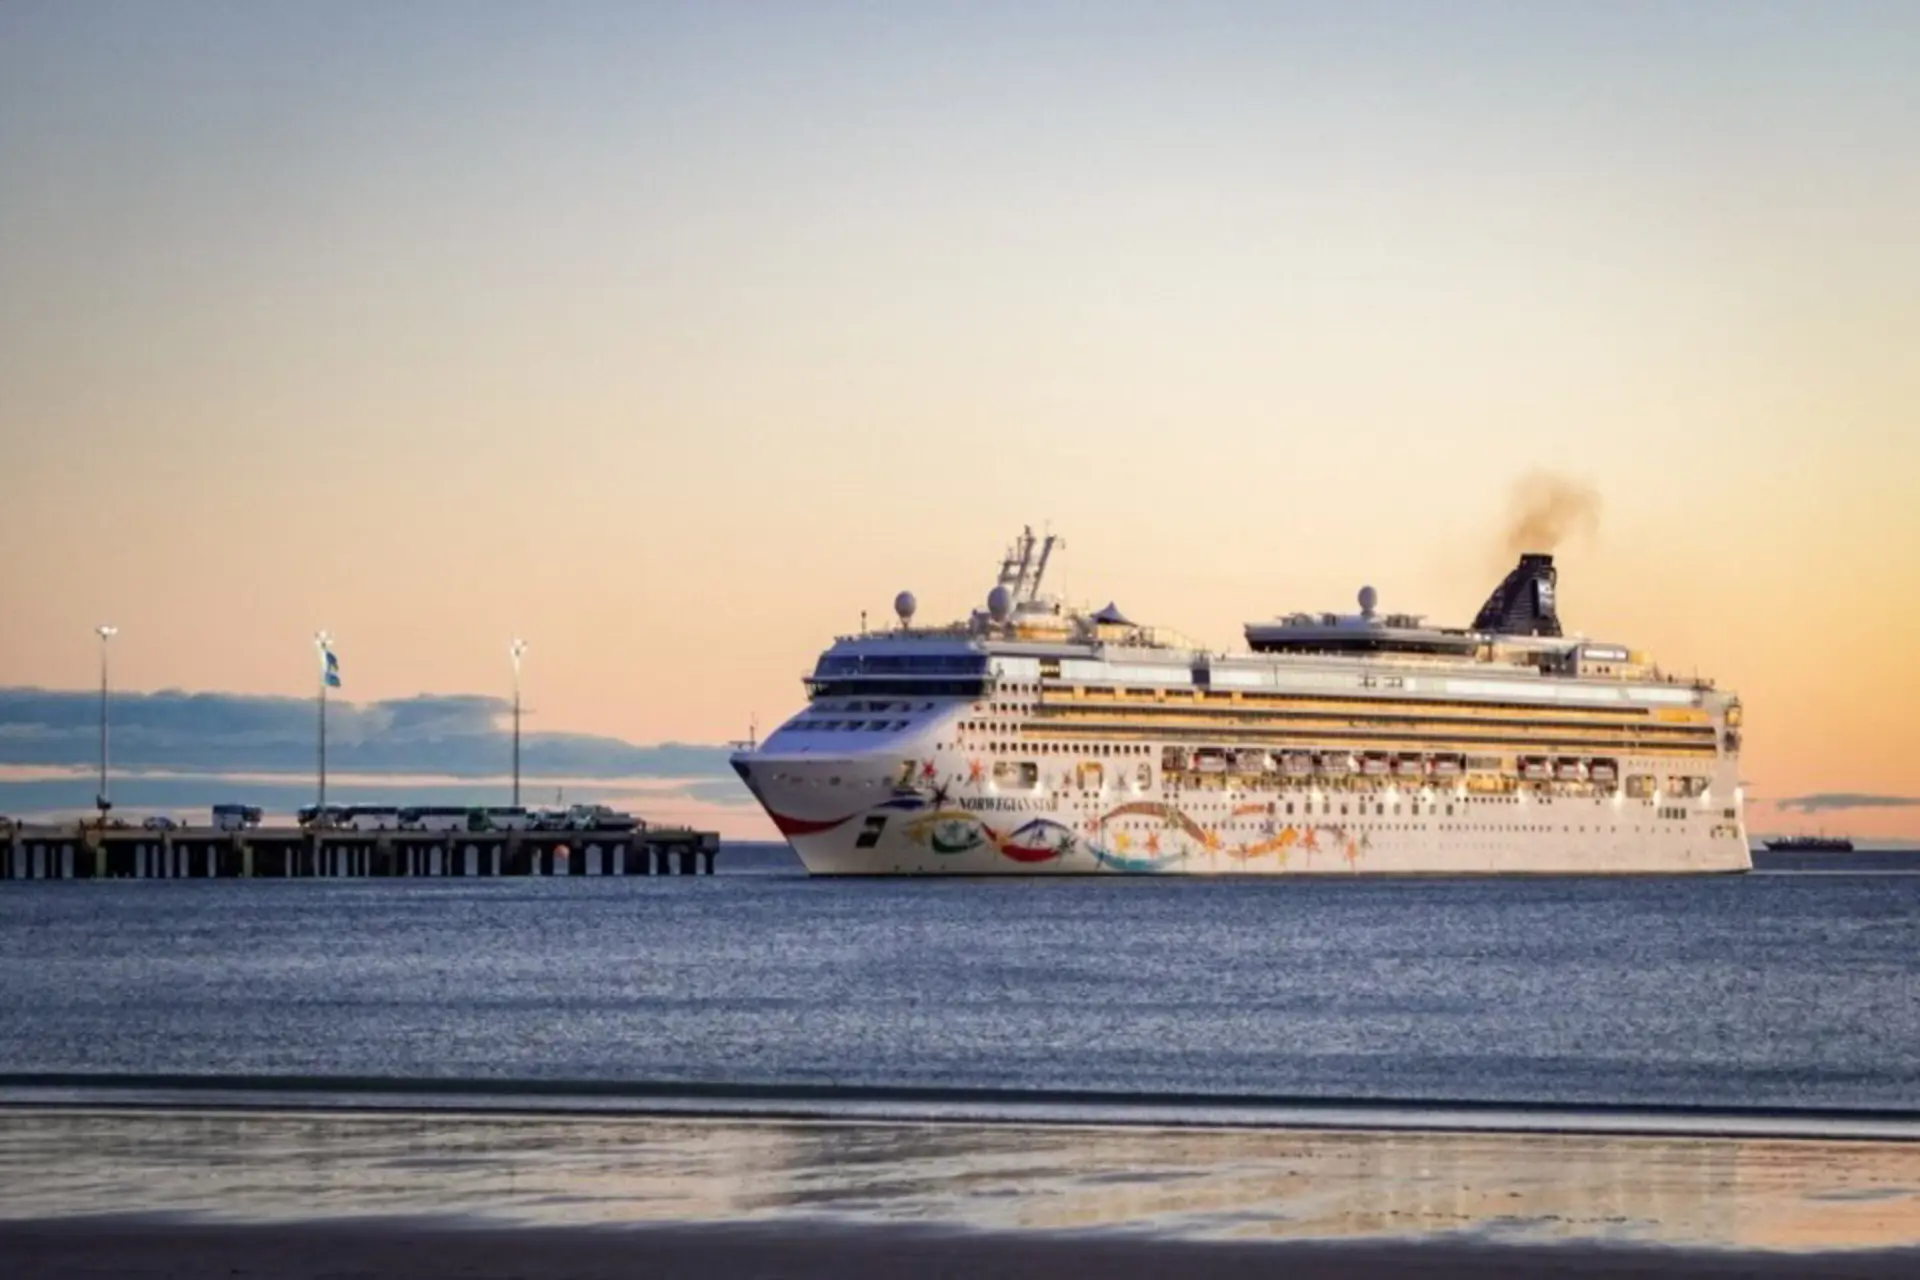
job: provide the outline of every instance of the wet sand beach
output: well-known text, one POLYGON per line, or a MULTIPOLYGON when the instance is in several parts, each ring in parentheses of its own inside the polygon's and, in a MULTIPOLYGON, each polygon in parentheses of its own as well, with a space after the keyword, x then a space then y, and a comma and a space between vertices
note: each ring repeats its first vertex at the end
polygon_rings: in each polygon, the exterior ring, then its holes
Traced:
POLYGON ((0 1248, 9 1276, 503 1276, 696 1275, 708 1280, 734 1277, 1044 1275, 1097 1267, 1104 1276, 1377 1275, 1903 1276, 1920 1274, 1920 1142, 1710 1136, 1228 1129, 682 1118, 63 1108, 0 1110, 0 1248))

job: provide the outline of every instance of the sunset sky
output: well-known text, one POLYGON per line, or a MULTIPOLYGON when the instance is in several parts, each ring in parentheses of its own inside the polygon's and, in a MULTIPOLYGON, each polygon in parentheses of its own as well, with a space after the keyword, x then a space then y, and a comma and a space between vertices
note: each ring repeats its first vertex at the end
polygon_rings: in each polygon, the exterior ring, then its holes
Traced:
POLYGON ((1598 526, 1558 547, 1563 619, 1739 689, 1748 705, 1747 778, 1761 799, 1848 792, 1884 803, 1807 816, 1755 806, 1752 826, 1920 836, 1920 34, 1920 6, 1899 3, 579 4, 1 3, 0 14, 0 686, 85 690, 97 679, 95 623, 115 622, 115 687, 308 696, 317 627, 335 634, 349 700, 508 692, 508 638, 526 636, 528 726, 642 743, 717 744, 789 715, 817 650, 910 587, 930 620, 975 606, 1020 524, 1052 522, 1067 594, 1234 646, 1243 621, 1297 608, 1346 608, 1369 581, 1385 606, 1463 624, 1505 568, 1509 493, 1539 468, 1588 484, 1601 496, 1598 526))

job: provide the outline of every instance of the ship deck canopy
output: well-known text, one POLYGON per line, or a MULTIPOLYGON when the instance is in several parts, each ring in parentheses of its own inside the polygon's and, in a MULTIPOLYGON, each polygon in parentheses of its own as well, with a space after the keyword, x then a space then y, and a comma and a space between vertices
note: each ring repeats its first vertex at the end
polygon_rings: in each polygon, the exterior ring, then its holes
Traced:
POLYGON ((1477 652, 1483 640, 1472 633, 1417 626, 1388 625, 1372 618, 1296 615, 1282 620, 1246 624, 1244 631, 1249 648, 1258 653, 1411 654, 1471 657, 1477 652))

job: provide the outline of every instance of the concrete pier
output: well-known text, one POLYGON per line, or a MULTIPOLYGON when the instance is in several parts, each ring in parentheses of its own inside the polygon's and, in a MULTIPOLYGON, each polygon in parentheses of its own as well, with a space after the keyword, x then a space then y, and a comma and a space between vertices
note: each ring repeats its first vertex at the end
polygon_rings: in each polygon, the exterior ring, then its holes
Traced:
POLYGON ((633 831, 386 832, 313 831, 297 828, 258 828, 236 831, 197 827, 158 831, 88 824, 17 826, 0 833, 0 881, 123 879, 377 878, 486 878, 508 876, 600 876, 712 874, 720 843, 716 833, 655 826, 633 831))

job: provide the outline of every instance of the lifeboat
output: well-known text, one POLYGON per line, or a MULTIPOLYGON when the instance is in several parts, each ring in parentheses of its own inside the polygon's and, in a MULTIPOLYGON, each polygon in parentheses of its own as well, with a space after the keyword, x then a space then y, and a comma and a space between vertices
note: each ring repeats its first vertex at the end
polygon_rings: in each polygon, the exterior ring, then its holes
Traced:
POLYGON ((1596 760, 1591 763, 1589 770, 1589 777, 1596 782, 1614 782, 1618 777, 1616 765, 1611 760, 1596 760))
POLYGON ((1385 776, 1390 770, 1390 762, 1384 755, 1369 753, 1362 758, 1361 769, 1363 776, 1374 777, 1385 776))
POLYGON ((1461 772, 1461 764, 1457 757, 1446 756, 1437 758, 1432 762, 1431 769, 1433 776, 1440 778, 1454 778, 1459 776, 1461 772))
POLYGON ((1203 750, 1196 754, 1195 766, 1201 774, 1225 774, 1227 767, 1227 762, 1223 755, 1214 751, 1203 750))
POLYGON ((1282 764, 1282 773, 1289 778, 1301 778, 1310 776, 1313 770, 1313 761, 1310 755, 1298 752, 1285 754, 1282 764))
POLYGON ((1522 759, 1520 763, 1520 772, 1522 777, 1529 780, 1548 780, 1551 776, 1551 768, 1549 762, 1543 758, 1532 757, 1522 759))
POLYGON ((1395 759, 1393 771, 1396 777, 1414 779, 1422 777, 1425 772, 1425 762, 1418 756, 1401 756, 1395 759))
POLYGON ((1254 750, 1244 750, 1237 753, 1234 763, 1235 772, 1243 774, 1258 774, 1263 772, 1267 766, 1268 758, 1265 752, 1254 750))
POLYGON ((1560 781, 1578 781, 1584 779, 1586 772, 1584 765, 1580 760, 1564 758, 1557 761, 1555 774, 1560 781))
POLYGON ((1320 772, 1330 776, 1344 776, 1353 772, 1354 764, 1352 756, 1342 753, 1327 753, 1319 757, 1320 772))

